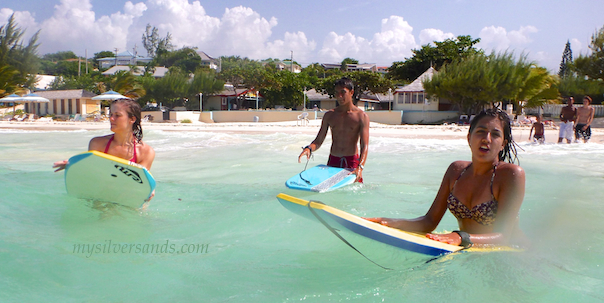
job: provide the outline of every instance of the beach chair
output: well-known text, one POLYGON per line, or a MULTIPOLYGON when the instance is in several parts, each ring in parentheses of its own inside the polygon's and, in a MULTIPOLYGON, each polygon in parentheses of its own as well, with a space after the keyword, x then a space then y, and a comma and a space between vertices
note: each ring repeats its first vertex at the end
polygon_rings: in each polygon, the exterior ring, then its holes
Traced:
POLYGON ((16 117, 16 121, 21 122, 26 118, 27 118, 27 116, 29 115, 25 114, 21 116, 17 118, 16 117))
POLYGON ((81 115, 80 114, 76 114, 76 115, 69 119, 69 121, 73 122, 77 122, 81 121, 80 119, 81 115))
POLYGON ((301 124, 299 125, 305 126, 303 125, 308 125, 309 121, 308 116, 308 112, 303 112, 302 114, 298 115, 297 119, 297 126, 299 122, 301 124))
POLYGON ((35 121, 39 122, 53 122, 53 121, 52 117, 41 117, 35 121))

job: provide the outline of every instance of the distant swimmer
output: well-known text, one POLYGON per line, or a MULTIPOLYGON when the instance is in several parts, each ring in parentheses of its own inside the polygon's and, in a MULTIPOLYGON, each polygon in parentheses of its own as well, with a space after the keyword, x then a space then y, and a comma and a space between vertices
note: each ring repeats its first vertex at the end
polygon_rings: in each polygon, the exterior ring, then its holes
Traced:
POLYGON ((525 193, 525 172, 520 166, 513 163, 516 159, 516 152, 511 130, 510 119, 507 113, 499 109, 489 109, 480 113, 472 120, 467 137, 472 156, 471 161, 456 161, 451 163, 445 174, 435 199, 425 215, 414 219, 368 218, 368 220, 387 226, 407 231, 426 233, 428 238, 445 243, 467 247, 477 244, 527 244, 526 238, 518 226, 518 215, 525 193), (460 230, 445 234, 431 234, 442 219, 447 209, 457 218, 460 230))
POLYGON ((349 168, 355 169, 352 173, 356 174, 356 182, 363 182, 362 174, 367 157, 369 136, 369 119, 366 113, 360 109, 353 103, 354 85, 351 79, 345 78, 341 78, 335 82, 335 93, 339 106, 325 113, 318 134, 312 143, 305 147, 299 156, 298 162, 304 155, 308 159, 314 151, 318 150, 323 143, 329 129, 331 130, 332 138, 332 142, 329 159, 327 165, 332 167, 349 168))

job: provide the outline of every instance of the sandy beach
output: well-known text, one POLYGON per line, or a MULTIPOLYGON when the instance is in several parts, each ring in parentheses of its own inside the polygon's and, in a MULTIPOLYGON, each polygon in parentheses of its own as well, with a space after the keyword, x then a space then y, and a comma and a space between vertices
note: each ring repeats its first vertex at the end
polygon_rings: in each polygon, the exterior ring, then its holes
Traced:
MULTIPOLYGON (((278 132, 308 134, 316 134, 320 126, 321 120, 311 120, 307 125, 301 126, 295 121, 264 123, 204 123, 200 122, 188 123, 160 123, 146 122, 142 124, 144 130, 183 131, 196 131, 242 133, 255 133, 278 132)), ((370 126, 370 136, 378 136, 408 138, 441 139, 464 139, 468 132, 468 126, 450 125, 387 125, 372 122, 370 126)), ((15 129, 45 131, 94 130, 109 130, 109 121, 101 122, 14 122, 0 121, 0 129, 15 129)), ((592 137, 590 142, 597 143, 604 143, 604 118, 596 118, 592 127, 592 137)), ((530 125, 513 126, 513 137, 518 142, 529 141, 530 125)), ((545 127, 545 137, 547 143, 556 143, 558 139, 558 127, 545 127)))

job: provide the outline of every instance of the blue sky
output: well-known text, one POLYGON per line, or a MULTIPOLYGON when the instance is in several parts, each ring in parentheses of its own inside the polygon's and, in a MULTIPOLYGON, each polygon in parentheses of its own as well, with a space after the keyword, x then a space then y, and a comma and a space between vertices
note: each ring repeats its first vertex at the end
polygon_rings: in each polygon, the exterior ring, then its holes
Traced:
POLYGON ((217 1, 168 0, 10 0, 0 3, 0 24, 4 24, 13 12, 20 26, 27 29, 26 37, 41 29, 39 54, 70 50, 82 56, 87 52, 89 57, 102 50, 132 50, 136 46, 140 55, 147 55, 140 40, 147 23, 159 28, 161 37, 170 32, 176 47, 189 46, 196 47, 213 57, 236 55, 253 59, 290 58, 293 50, 294 60, 305 66, 313 62, 336 63, 347 57, 356 59, 363 63, 376 63, 381 66, 389 66, 395 61, 402 61, 411 56, 411 51, 435 40, 439 41, 460 35, 468 35, 482 40, 478 46, 489 52, 510 50, 517 54, 525 53, 540 65, 557 72, 566 41, 570 40, 574 57, 588 53, 591 36, 604 25, 604 1, 598 0, 554 1, 550 0, 497 1, 459 0, 390 1, 352 0, 347 1, 333 0, 279 1, 262 0, 250 1, 225 0, 217 1))

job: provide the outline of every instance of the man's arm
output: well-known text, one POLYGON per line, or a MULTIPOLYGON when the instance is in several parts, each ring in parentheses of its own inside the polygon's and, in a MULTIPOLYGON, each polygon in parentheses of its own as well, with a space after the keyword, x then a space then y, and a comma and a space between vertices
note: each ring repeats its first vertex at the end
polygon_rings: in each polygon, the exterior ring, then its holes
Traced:
POLYGON ((307 160, 312 153, 320 148, 324 141, 328 131, 332 112, 330 111, 325 114, 322 120, 321 126, 319 131, 316 137, 311 144, 304 148, 299 156, 298 160, 299 164, 303 155, 306 155, 307 160))
POLYGON ((369 127, 370 121, 366 113, 362 112, 361 119, 361 123, 359 131, 360 135, 360 146, 359 163, 360 165, 356 168, 354 172, 357 176, 356 181, 362 180, 362 172, 367 159, 369 138, 369 127))
POLYGON ((595 110, 592 106, 590 109, 590 112, 586 126, 587 125, 589 127, 591 123, 592 123, 594 118, 595 110))

